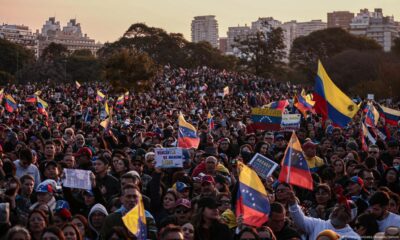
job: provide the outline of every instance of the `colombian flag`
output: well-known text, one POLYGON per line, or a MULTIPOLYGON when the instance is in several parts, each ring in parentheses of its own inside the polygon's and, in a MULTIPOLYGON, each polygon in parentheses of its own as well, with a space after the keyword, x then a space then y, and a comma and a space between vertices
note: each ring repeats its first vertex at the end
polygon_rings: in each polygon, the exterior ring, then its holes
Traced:
POLYGON ((105 96, 101 91, 97 90, 96 101, 100 102, 104 100, 105 98, 105 96))
POLYGON ((236 210, 237 215, 243 215, 243 223, 252 226, 259 227, 265 223, 268 219, 268 215, 270 211, 270 207, 269 202, 265 188, 258 176, 256 172, 244 164, 238 161, 238 168, 240 169, 239 180, 239 188, 237 193, 236 210))
POLYGON ((126 215, 122 217, 123 222, 125 226, 130 232, 136 236, 136 239, 141 240, 145 240, 147 239, 147 235, 146 220, 145 211, 142 199, 142 197, 140 197, 138 202, 136 206, 131 209, 126 215))
POLYGON ((300 143, 294 131, 293 133, 287 147, 281 166, 281 171, 279 177, 279 181, 298 186, 306 189, 313 190, 313 181, 309 167, 307 162, 303 154, 302 148, 300 143))
POLYGON ((46 109, 48 106, 48 105, 45 101, 38 97, 37 98, 37 102, 38 112, 43 115, 48 116, 48 114, 46 110, 46 109))
POLYGON ((315 108, 316 112, 322 115, 324 120, 328 119, 332 120, 333 124, 340 127, 345 127, 352 119, 357 112, 359 108, 357 104, 356 104, 335 85, 326 72, 321 62, 319 60, 318 65, 318 73, 316 77, 315 89, 313 95, 313 99, 316 103, 315 104, 315 108))
POLYGON ((8 112, 12 112, 16 110, 17 108, 17 104, 16 102, 11 95, 7 94, 5 97, 5 107, 8 112))
POLYGON ((383 117, 385 119, 385 123, 390 125, 397 126, 398 122, 399 120, 400 122, 400 111, 386 107, 382 106, 383 105, 378 105, 378 110, 382 118, 383 117))
POLYGON ((178 147, 189 149, 187 148, 198 148, 200 141, 200 139, 197 135, 197 129, 192 125, 187 122, 186 121, 183 116, 181 112, 178 118, 179 127, 178 136, 178 147))

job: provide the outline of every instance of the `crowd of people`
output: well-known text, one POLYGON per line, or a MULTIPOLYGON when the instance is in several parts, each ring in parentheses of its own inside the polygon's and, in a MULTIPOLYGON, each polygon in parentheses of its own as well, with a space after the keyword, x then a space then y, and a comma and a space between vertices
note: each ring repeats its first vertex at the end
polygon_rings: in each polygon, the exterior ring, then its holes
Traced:
POLYGON ((12 96, 18 104, 12 113, 0 106, 0 234, 2 239, 15 240, 44 239, 48 240, 119 239, 136 239, 121 219, 142 200, 145 210, 147 238, 164 240, 261 239, 295 240, 304 239, 400 239, 400 154, 399 150, 400 130, 398 126, 384 126, 384 119, 379 120, 378 127, 385 127, 388 137, 382 140, 378 134, 376 143, 367 142, 369 149, 363 149, 360 134, 363 111, 359 112, 346 128, 341 129, 321 120, 321 116, 311 113, 301 120, 301 127, 296 131, 314 180, 314 191, 309 191, 278 181, 279 168, 267 179, 261 179, 269 197, 270 211, 267 222, 260 227, 247 226, 235 210, 238 181, 238 162, 248 163, 256 153, 266 156, 280 165, 291 133, 256 129, 251 122, 251 108, 264 106, 273 101, 288 99, 290 103, 286 110, 293 113, 297 111, 291 100, 302 88, 288 83, 281 83, 247 74, 222 71, 201 67, 197 69, 173 69, 166 66, 151 83, 151 90, 140 93, 131 88, 122 105, 116 103, 119 95, 111 86, 104 83, 86 83, 78 87, 74 84, 28 84, 23 86, 9 85, 4 88, 4 93, 12 96), (183 168, 156 168, 154 148, 177 147, 179 113, 183 114, 187 122, 196 127, 200 142, 198 149, 184 149, 183 168), (63 187, 64 169, 76 169, 89 170, 91 190, 63 187), (38 112, 37 104, 25 100, 35 93, 48 103, 45 114, 38 112), (108 117, 104 101, 113 109, 109 126, 105 128, 99 124, 108 117), (98 89, 105 94, 105 99, 96 99, 98 89), (213 116, 214 127, 210 128, 208 113, 213 116), (229 95, 223 92, 228 85, 229 95))

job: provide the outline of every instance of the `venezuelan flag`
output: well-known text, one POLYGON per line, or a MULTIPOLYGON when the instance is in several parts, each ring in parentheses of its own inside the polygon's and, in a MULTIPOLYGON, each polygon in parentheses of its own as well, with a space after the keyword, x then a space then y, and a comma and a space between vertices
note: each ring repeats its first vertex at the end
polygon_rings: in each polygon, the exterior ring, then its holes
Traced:
POLYGON ((371 127, 372 127, 376 126, 379 120, 379 113, 376 109, 372 104, 368 104, 366 107, 365 124, 371 127))
POLYGON ((265 106, 268 108, 284 111, 284 110, 289 104, 288 100, 281 100, 279 101, 275 101, 268 104, 265 106))
POLYGON ((207 121, 208 127, 210 131, 214 129, 214 124, 213 115, 212 117, 211 112, 208 112, 207 121))
POLYGON ((48 116, 47 110, 45 109, 49 106, 48 105, 45 101, 38 97, 37 98, 37 102, 38 112, 43 115, 48 116))
POLYGON ((386 107, 382 106, 383 105, 378 105, 378 110, 382 118, 383 117, 385 119, 385 123, 390 125, 397 126, 397 125, 400 120, 400 111, 386 107))
POLYGON ((186 121, 183 116, 181 112, 178 118, 179 129, 178 134, 178 147, 189 149, 187 148, 198 148, 200 142, 200 138, 197 135, 197 129, 192 125, 187 122, 186 121))
POLYGON ((101 91, 97 90, 96 101, 100 102, 104 100, 105 98, 105 96, 101 91))
POLYGON ((313 181, 309 167, 302 150, 301 145, 294 131, 293 133, 287 147, 281 166, 281 171, 279 177, 279 181, 298 186, 306 189, 313 190, 313 181))
POLYGON ((122 95, 118 97, 116 104, 119 105, 123 105, 124 103, 124 95, 122 95))
POLYGON ((312 103, 308 102, 305 97, 301 95, 296 95, 294 98, 294 106, 302 113, 304 117, 307 117, 307 112, 315 113, 315 111, 313 108, 313 107, 315 103, 316 102, 312 103))
POLYGON ((259 227, 268 221, 268 215, 270 211, 270 207, 269 202, 265 188, 261 181, 256 172, 244 164, 238 161, 238 167, 240 171, 239 178, 239 187, 237 195, 236 206, 236 212, 238 216, 241 215, 243 216, 243 224, 252 226, 259 227))
POLYGON ((7 94, 5 97, 5 107, 8 112, 12 112, 16 110, 18 106, 17 105, 16 101, 14 99, 11 95, 7 94))
POLYGON ((266 108, 253 108, 251 114, 251 119, 253 123, 253 127, 257 129, 266 130, 271 130, 276 131, 280 130, 280 126, 282 119, 282 112, 281 110, 266 108))
POLYGON ((322 115, 324 120, 328 119, 332 120, 333 124, 340 127, 345 127, 352 119, 357 112, 359 108, 357 104, 355 103, 336 86, 330 78, 324 68, 321 62, 319 60, 318 65, 318 73, 316 77, 315 89, 313 95, 313 99, 316 103, 315 104, 315 108, 316 112, 322 115))
POLYGON ((29 95, 26 99, 25 101, 28 103, 35 103, 36 101, 36 95, 29 95))
POLYGON ((140 197, 138 204, 134 207, 126 214, 122 218, 123 222, 125 226, 131 233, 135 235, 138 240, 146 240, 147 238, 147 233, 146 222, 145 211, 142 199, 142 197, 140 197))

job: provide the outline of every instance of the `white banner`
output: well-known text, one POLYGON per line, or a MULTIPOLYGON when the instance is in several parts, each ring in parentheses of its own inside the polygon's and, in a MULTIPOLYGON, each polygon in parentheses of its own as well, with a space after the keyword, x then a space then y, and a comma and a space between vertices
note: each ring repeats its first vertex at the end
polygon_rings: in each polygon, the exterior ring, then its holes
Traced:
POLYGON ((154 167, 163 168, 179 168, 183 166, 182 164, 183 162, 183 157, 182 148, 157 148, 153 150, 155 151, 155 156, 156 166, 154 167))

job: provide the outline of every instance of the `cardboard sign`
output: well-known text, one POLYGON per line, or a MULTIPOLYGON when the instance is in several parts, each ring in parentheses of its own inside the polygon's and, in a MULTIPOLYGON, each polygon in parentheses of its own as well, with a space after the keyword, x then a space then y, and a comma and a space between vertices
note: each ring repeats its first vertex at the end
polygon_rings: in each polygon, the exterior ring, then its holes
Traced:
POLYGON ((279 165, 270 159, 258 153, 251 159, 251 160, 248 165, 252 167, 257 173, 258 175, 264 179, 267 179, 273 172, 278 166, 279 165))
POLYGON ((155 151, 155 156, 156 166, 154 167, 163 168, 179 168, 183 166, 183 157, 182 148, 157 148, 153 150, 155 151))
POLYGON ((64 172, 65 178, 63 181, 63 186, 65 187, 81 189, 90 190, 92 189, 91 184, 90 175, 91 171, 76 169, 64 169, 64 172))
POLYGON ((284 131, 290 131, 297 130, 300 128, 300 124, 301 116, 300 114, 283 114, 282 117, 281 126, 281 130, 284 131))

